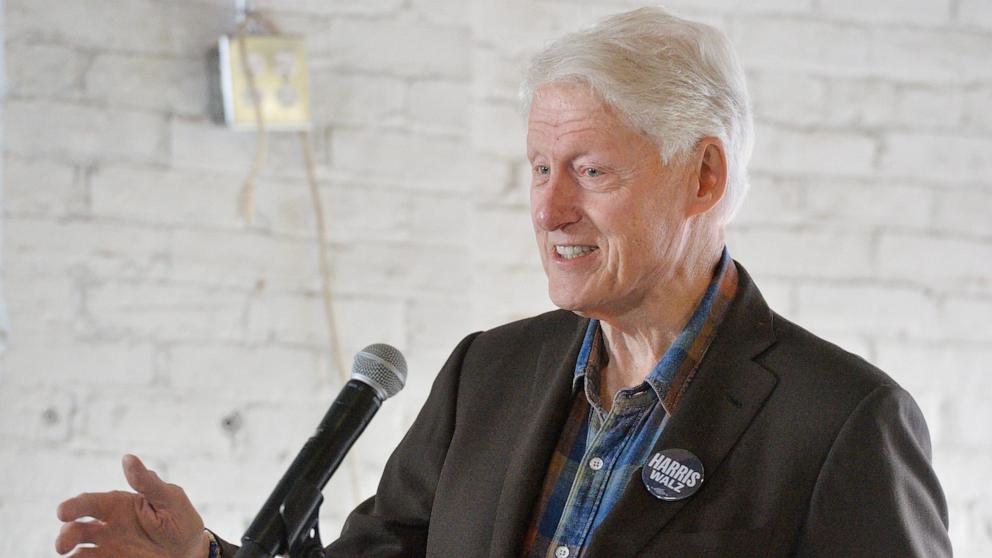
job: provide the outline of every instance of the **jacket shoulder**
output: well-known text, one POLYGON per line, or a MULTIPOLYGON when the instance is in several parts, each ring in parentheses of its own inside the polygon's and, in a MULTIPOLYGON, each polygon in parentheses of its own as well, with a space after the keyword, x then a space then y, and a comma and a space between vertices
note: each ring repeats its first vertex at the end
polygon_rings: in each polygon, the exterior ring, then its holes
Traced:
POLYGON ((481 356, 487 359, 518 358, 525 355, 536 355, 546 346, 555 346, 568 347, 574 340, 577 335, 581 335, 589 321, 566 310, 554 310, 535 316, 504 324, 482 332, 475 338, 465 359, 469 360, 481 356))
POLYGON ((866 393, 881 385, 893 385, 897 384, 890 376, 860 356, 850 352, 816 335, 776 313, 773 313, 773 327, 777 341, 761 359, 762 364, 770 368, 778 375, 788 375, 801 376, 804 381, 817 377, 850 386, 862 386, 866 393))

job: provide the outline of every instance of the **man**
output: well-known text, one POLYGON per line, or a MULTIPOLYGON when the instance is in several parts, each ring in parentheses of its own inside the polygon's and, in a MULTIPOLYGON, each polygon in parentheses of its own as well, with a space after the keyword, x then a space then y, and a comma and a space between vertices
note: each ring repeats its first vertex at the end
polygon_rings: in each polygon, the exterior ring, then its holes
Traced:
MULTIPOLYGON (((912 398, 881 371, 772 313, 744 269, 731 260, 724 245, 724 227, 744 199, 752 124, 742 71, 725 37, 711 27, 678 19, 659 9, 642 9, 608 19, 596 27, 564 37, 535 58, 522 93, 529 108, 527 154, 532 166, 532 217, 551 298, 561 310, 466 337, 439 374, 425 407, 387 464, 378 491, 351 514, 339 539, 327 548, 329 556, 786 556, 949 556, 946 506, 930 464, 930 444, 924 421, 912 398)), ((130 455, 123 466, 135 493, 85 494, 61 504, 58 515, 66 523, 56 545, 63 554, 82 541, 97 544, 78 556, 233 556, 237 548, 202 531, 203 523, 178 486, 164 484, 130 455), (85 514, 104 523, 76 523, 85 514)))

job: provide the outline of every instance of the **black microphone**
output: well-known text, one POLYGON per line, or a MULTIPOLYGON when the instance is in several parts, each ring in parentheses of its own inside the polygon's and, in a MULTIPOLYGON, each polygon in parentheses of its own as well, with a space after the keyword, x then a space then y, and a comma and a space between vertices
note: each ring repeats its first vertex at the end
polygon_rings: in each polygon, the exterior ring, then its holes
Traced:
POLYGON ((313 436, 309 438, 242 537, 242 546, 234 558, 251 558, 270 557, 284 553, 295 555, 319 556, 319 535, 316 531, 319 507, 323 499, 321 491, 340 464, 344 457, 378 410, 384 400, 398 393, 404 385, 407 373, 406 361, 399 351, 390 345, 377 343, 366 347, 355 356, 351 377, 326 413, 313 436), (309 549, 301 547, 309 542, 309 549))

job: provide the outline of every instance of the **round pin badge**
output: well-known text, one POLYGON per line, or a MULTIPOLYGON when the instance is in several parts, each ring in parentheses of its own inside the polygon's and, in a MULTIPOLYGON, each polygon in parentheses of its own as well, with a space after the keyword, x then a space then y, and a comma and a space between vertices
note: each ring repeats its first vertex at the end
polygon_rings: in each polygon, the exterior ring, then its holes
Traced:
POLYGON ((642 469, 642 479, 648 491, 657 498, 666 501, 675 501, 687 498, 694 494, 699 488, 703 481, 703 464, 693 453, 683 449, 673 448, 654 453, 642 469))

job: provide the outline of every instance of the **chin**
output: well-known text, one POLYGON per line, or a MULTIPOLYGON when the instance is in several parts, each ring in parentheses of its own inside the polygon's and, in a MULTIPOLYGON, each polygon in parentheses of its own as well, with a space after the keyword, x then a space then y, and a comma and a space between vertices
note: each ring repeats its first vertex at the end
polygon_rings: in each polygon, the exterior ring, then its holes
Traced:
POLYGON ((549 297, 554 305, 561 309, 571 311, 582 316, 585 310, 588 310, 587 305, 582 299, 583 298, 572 293, 565 293, 557 292, 553 289, 549 289, 549 297))

